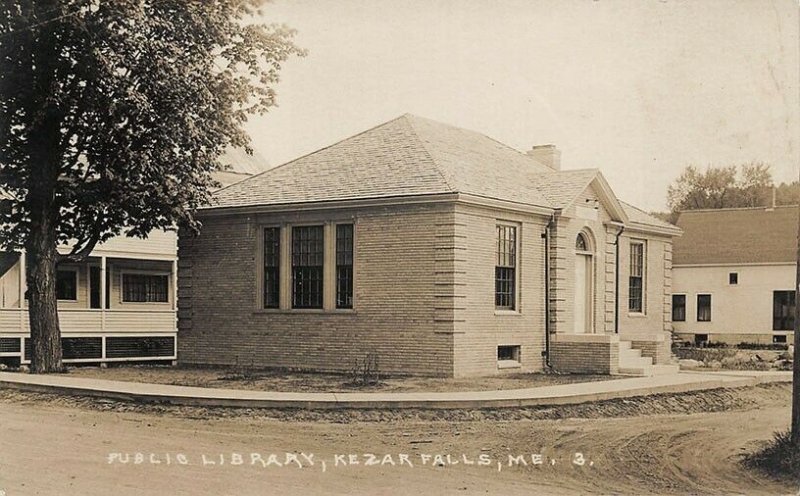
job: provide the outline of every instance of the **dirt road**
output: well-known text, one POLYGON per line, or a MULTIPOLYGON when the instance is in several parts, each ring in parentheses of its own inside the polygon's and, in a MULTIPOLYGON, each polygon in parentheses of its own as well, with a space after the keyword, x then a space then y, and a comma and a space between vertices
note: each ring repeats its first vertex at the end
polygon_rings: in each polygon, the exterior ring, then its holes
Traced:
POLYGON ((406 419, 389 422, 293 422, 238 415, 228 418, 209 418, 203 413, 113 412, 48 401, 53 397, 0 391, 0 490, 9 495, 129 495, 426 494, 793 494, 798 490, 748 473, 737 463, 740 453, 788 425, 790 389, 786 386, 737 390, 747 408, 714 413, 558 420, 489 420, 456 422, 406 419))

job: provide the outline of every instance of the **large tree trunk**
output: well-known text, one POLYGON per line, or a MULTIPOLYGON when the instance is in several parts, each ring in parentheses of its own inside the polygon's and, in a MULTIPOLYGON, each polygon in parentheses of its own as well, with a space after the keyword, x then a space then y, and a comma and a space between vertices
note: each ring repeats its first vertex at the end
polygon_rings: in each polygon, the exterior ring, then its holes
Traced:
POLYGON ((57 251, 57 229, 56 222, 58 209, 55 205, 55 189, 57 174, 50 160, 44 159, 39 165, 37 177, 32 176, 29 185, 28 199, 31 214, 31 229, 26 243, 27 263, 26 277, 29 303, 29 316, 32 348, 31 369, 32 373, 50 373, 63 371, 61 339, 57 309, 56 277, 57 251))
POLYGON ((29 298, 29 315, 32 347, 31 368, 32 373, 50 373, 63 371, 61 339, 57 309, 56 280, 56 262, 57 252, 54 237, 50 232, 31 233, 27 257, 27 269, 26 276, 29 298))

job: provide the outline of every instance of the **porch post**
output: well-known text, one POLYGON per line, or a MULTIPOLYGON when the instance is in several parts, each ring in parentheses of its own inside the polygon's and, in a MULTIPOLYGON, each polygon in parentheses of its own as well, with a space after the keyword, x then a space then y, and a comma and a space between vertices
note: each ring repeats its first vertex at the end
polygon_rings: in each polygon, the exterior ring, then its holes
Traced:
POLYGON ((171 279, 172 285, 172 291, 173 295, 172 300, 172 309, 177 311, 178 285, 177 281, 178 271, 178 263, 177 259, 173 259, 172 264, 172 275, 171 279))
POLYGON ((106 304, 107 298, 106 291, 107 293, 106 282, 106 264, 107 260, 105 255, 101 255, 100 260, 100 298, 101 320, 101 330, 105 332, 106 326, 106 304))
POLYGON ((19 265, 19 330, 21 331, 26 328, 27 312, 24 311, 25 307, 26 278, 26 256, 25 251, 20 252, 19 265))
POLYGON ((20 252, 19 265, 19 308, 25 308, 24 299, 26 288, 26 255, 24 251, 20 252))

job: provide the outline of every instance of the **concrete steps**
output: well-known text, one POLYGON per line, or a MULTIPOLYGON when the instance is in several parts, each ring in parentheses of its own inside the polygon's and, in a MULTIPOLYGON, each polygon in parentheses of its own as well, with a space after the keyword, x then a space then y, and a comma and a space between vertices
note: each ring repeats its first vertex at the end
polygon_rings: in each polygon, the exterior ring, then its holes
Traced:
POLYGON ((618 373, 621 375, 640 376, 645 377, 675 374, 679 373, 679 366, 676 364, 653 364, 652 357, 641 357, 641 350, 633 348, 630 341, 621 340, 619 344, 619 364, 618 373))
POLYGON ((646 376, 650 376, 654 375, 652 357, 641 357, 641 350, 632 348, 630 341, 623 341, 621 340, 619 344, 619 367, 618 372, 623 375, 646 376))

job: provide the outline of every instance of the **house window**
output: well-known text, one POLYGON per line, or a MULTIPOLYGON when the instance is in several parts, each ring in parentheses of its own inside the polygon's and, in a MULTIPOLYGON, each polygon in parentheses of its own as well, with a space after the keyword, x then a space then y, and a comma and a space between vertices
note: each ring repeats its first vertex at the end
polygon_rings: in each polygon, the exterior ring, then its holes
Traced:
POLYGON ((732 273, 729 273, 729 284, 732 285, 737 285, 738 283, 738 273, 734 272, 730 272, 732 273))
POLYGON ((495 297, 495 304, 498 309, 515 310, 516 266, 516 226, 499 225, 495 228, 497 233, 496 246, 495 297))
POLYGON ((697 322, 711 322, 711 294, 697 294, 697 322))
POLYGON ((323 302, 323 283, 324 231, 323 226, 302 226, 292 228, 292 308, 322 308, 323 302))
POLYGON ((773 330, 779 331, 782 330, 794 330, 795 320, 795 291, 773 291, 773 330))
POLYGON ((353 256, 354 232, 352 224, 338 224, 336 227, 336 308, 353 308, 353 256))
POLYGON ((643 242, 631 242, 630 247, 630 263, 629 286, 629 311, 636 313, 643 313, 644 289, 644 269, 645 251, 643 242))
POLYGON ((280 227, 270 227, 264 229, 264 308, 279 308, 280 284, 280 227))
POLYGON ((686 319, 686 295, 678 294, 672 294, 672 322, 684 322, 686 319))
POLYGON ((77 272, 73 270, 57 270, 56 279, 56 294, 58 300, 69 300, 73 301, 77 300, 77 272))
POLYGON ((168 302, 168 275, 122 273, 122 302, 151 302, 164 303, 168 302))

